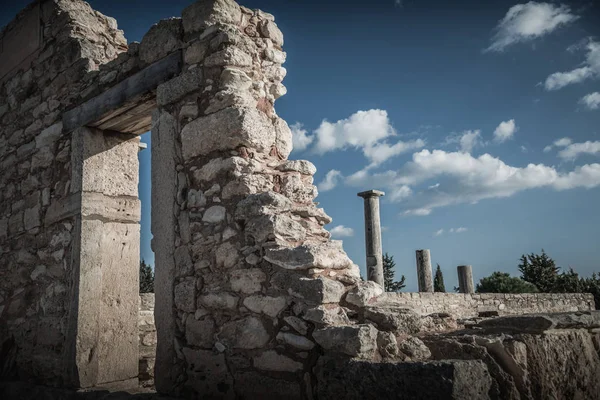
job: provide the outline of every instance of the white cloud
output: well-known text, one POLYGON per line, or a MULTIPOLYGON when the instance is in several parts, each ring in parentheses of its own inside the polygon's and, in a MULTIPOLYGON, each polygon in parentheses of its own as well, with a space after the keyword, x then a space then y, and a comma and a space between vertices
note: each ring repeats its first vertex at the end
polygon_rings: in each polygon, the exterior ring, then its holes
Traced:
POLYGON ((494 133, 494 140, 499 143, 501 143, 513 138, 514 134, 518 129, 515 123, 514 119, 512 119, 507 121, 501 122, 495 130, 494 133))
POLYGON ((467 231, 468 229, 464 227, 459 227, 454 230, 454 233, 462 233, 467 231))
POLYGON ((336 226, 330 230, 331 236, 334 238, 346 237, 350 237, 354 235, 354 231, 352 228, 346 227, 343 225, 338 225, 340 226, 336 226))
POLYGON ((560 151, 559 150, 558 156, 563 159, 568 160, 574 160, 579 156, 584 154, 593 155, 600 155, 600 141, 587 141, 583 143, 574 143, 566 145, 566 147, 560 151))
POLYGON ((434 236, 439 236, 443 234, 444 233, 444 229, 440 229, 434 233, 434 236))
POLYGON ((578 46, 578 48, 583 47, 587 50, 586 58, 582 66, 567 72, 560 72, 554 73, 547 77, 544 86, 546 90, 558 90, 568 85, 582 82, 587 79, 600 76, 600 42, 594 42, 593 40, 589 40, 585 46, 578 46))
POLYGON ((528 151, 527 147, 522 145, 521 144, 520 148, 523 153, 527 153, 528 151))
POLYGON ((563 137, 565 138, 558 139, 554 141, 551 145, 546 146, 543 150, 545 152, 550 152, 553 148, 558 147, 564 147, 569 146, 572 142, 572 140, 567 137, 563 137))
POLYGON ((401 186, 392 188, 391 192, 389 193, 389 197, 390 201, 395 202, 399 202, 406 198, 410 197, 412 195, 412 191, 409 186, 403 185, 401 186))
POLYGON ((325 192, 331 190, 336 187, 339 181, 343 177, 340 171, 333 169, 328 172, 323 180, 317 186, 319 191, 325 192))
POLYGON ((445 140, 444 145, 454 143, 458 144, 462 152, 470 153, 476 146, 483 145, 481 138, 481 130, 467 130, 460 133, 448 136, 445 140))
POLYGON ((353 114, 349 118, 340 120, 334 123, 324 120, 315 131, 314 135, 316 139, 313 150, 318 155, 337 150, 345 150, 349 148, 360 149, 369 161, 376 165, 383 162, 392 157, 408 151, 424 147, 425 142, 420 139, 405 142, 400 140, 393 144, 386 143, 388 139, 398 135, 392 126, 385 110, 372 109, 367 111, 359 111, 353 114))
POLYGON ((500 20, 496 28, 496 32, 492 39, 492 44, 484 51, 492 51, 501 52, 507 47, 516 43, 529 41, 548 34, 560 27, 574 21, 579 18, 570 12, 570 7, 563 5, 555 5, 548 3, 540 3, 531 1, 525 4, 519 4, 510 8, 502 20, 500 20))
POLYGON ((290 129, 292 133, 292 137, 293 149, 297 151, 302 151, 306 149, 313 141, 314 137, 307 134, 307 130, 303 129, 303 125, 300 123, 296 123, 292 125, 291 124, 290 129))
MULTIPOLYGON (((600 164, 585 165, 567 173, 561 172, 554 168, 541 164, 529 164, 523 167, 516 167, 508 165, 498 158, 486 154, 476 157, 464 152, 447 152, 440 150, 423 150, 413 154, 413 159, 398 170, 371 174, 367 171, 360 174, 360 181, 364 184, 391 189, 406 186, 411 189, 412 195, 403 199, 403 216, 420 216, 429 215, 433 209, 450 205, 476 203, 484 199, 509 197, 522 191, 537 188, 551 188, 555 190, 563 190, 577 188, 588 188, 600 186, 600 164), (444 184, 434 190, 420 190, 418 185, 425 184, 424 189, 432 184, 427 181, 445 179, 444 184)), ((557 143, 564 145, 569 139, 563 138, 557 143)), ((359 184, 358 179, 352 184, 359 184)))
POLYGON ((600 108, 600 92, 594 92, 586 95, 580 99, 579 103, 584 105, 590 110, 595 110, 599 108, 600 108))
MULTIPOLYGON (((452 234, 457 233, 462 233, 467 231, 468 229, 464 227, 461 227, 457 228, 450 228, 448 231, 448 233, 452 234)), ((434 236, 439 236, 443 234, 444 233, 444 229, 440 229, 434 233, 434 236)))
POLYGON ((427 188, 429 189, 435 189, 439 187, 440 185, 440 183, 435 183, 437 184, 431 185, 427 188))

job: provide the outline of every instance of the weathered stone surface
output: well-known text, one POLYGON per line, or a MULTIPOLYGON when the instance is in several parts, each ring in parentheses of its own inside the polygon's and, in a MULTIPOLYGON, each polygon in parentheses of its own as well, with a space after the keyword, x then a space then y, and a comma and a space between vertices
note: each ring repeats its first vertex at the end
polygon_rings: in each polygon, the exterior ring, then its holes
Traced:
POLYGON ((245 228, 246 234, 252 236, 256 243, 262 243, 268 240, 274 240, 281 243, 290 242, 297 242, 303 240, 306 236, 306 231, 300 222, 293 219, 288 215, 283 214, 281 215, 264 215, 260 217, 254 218, 249 221, 245 228))
POLYGON ((231 272, 229 280, 232 290, 246 294, 249 294, 261 291, 262 285, 266 280, 266 275, 260 268, 252 268, 250 269, 236 270, 231 272))
POLYGON ((236 247, 233 243, 227 242, 220 246, 217 250, 215 255, 216 263, 217 267, 224 268, 228 269, 234 267, 237 263, 239 259, 238 251, 236 247))
POLYGON ((411 334, 418 333, 421 328, 421 317, 416 313, 410 309, 393 307, 366 307, 363 312, 366 319, 375 323, 380 330, 392 331, 400 333, 407 333, 411 334))
POLYGON ((424 344, 422 340, 413 336, 406 339, 399 343, 399 347, 400 351, 408 356, 414 361, 421 361, 429 359, 431 357, 431 353, 428 347, 424 344))
POLYGON ((293 316, 286 316, 285 318, 284 316, 284 321, 300 334, 305 335, 308 331, 308 325, 301 319, 297 317, 293 316))
POLYGON ((322 268, 341 269, 348 268, 353 264, 342 248, 342 241, 329 241, 322 243, 307 243, 303 245, 295 247, 278 247, 271 249, 267 249, 264 258, 268 261, 283 268, 293 270, 304 270, 312 268, 322 268))
POLYGON ((159 21, 157 24, 154 24, 142 39, 139 48, 140 59, 149 64, 154 62, 180 48, 182 44, 181 39, 183 33, 182 26, 182 22, 181 18, 171 18, 159 21))
POLYGON ((317 307, 308 309, 304 313, 303 318, 309 321, 322 325, 334 326, 339 325, 347 325, 351 323, 344 309, 338 306, 326 306, 322 305, 317 307))
POLYGON ((250 316, 239 320, 235 320, 224 324, 218 336, 225 345, 232 348, 241 349, 255 349, 264 347, 269 341, 270 337, 262 321, 258 318, 250 316))
POLYGON ((208 294, 199 296, 198 300, 199 304, 210 309, 223 310, 233 310, 237 307, 238 299, 236 296, 226 293, 210 293, 208 294))
POLYGON ((342 360, 321 356, 315 369, 317 381, 316 395, 320 398, 371 399, 379 399, 398 398, 399 394, 405 399, 445 399, 460 400, 464 399, 483 400, 490 399, 488 392, 491 382, 486 366, 480 361, 447 361, 420 363, 393 363, 350 360, 342 360))
POLYGON ((253 366, 261 370, 274 371, 295 372, 300 370, 303 368, 303 364, 290 358, 280 354, 273 350, 268 350, 253 358, 253 366))
POLYGON ((346 301, 351 304, 358 307, 363 307, 373 302, 379 296, 384 293, 383 288, 376 283, 372 281, 359 281, 357 285, 348 292, 345 298, 346 301))
POLYGON ((221 222, 225 219, 226 215, 226 209, 221 206, 213 206, 208 208, 204 214, 202 218, 203 222, 213 223, 217 223, 221 222))
POLYGON ((274 297, 258 295, 254 295, 248 297, 243 300, 243 305, 251 311, 257 313, 262 313, 273 318, 277 316, 286 307, 287 303, 286 298, 282 296, 278 297, 274 297))
POLYGON ((274 274, 271 280, 271 284, 280 289, 285 290, 291 295, 302 299, 308 303, 316 304, 331 303, 335 303, 339 302, 344 292, 344 287, 341 283, 331 279, 320 277, 314 279, 301 277, 280 271, 274 274))
POLYGON ((541 314, 537 315, 533 314, 529 315, 509 316, 484 320, 478 323, 476 326, 483 329, 484 332, 542 333, 551 329, 582 329, 600 328, 600 311, 587 311, 589 312, 571 313, 541 314))
POLYGON ((279 46, 283 46, 284 41, 283 40, 283 35, 277 26, 274 21, 264 20, 259 26, 262 35, 272 40, 275 45, 279 46))
POLYGON ((353 357, 370 359, 377 348, 377 329, 368 323, 354 326, 332 326, 318 329, 313 332, 313 337, 318 344, 326 350, 345 354, 353 357))
POLYGON ((212 348, 214 343, 215 325, 214 320, 210 317, 198 321, 191 313, 186 320, 186 340, 188 344, 197 347, 208 349, 212 348))
POLYGON ((206 350, 193 350, 187 347, 182 349, 187 365, 187 372, 191 378, 187 380, 186 385, 190 386, 198 393, 215 398, 233 398, 233 377, 229 374, 225 360, 224 354, 215 354, 214 352, 206 350))
POLYGON ((316 345, 312 341, 303 336, 298 335, 286 332, 280 332, 277 336, 277 340, 285 343, 297 349, 307 351, 312 349, 316 345))
POLYGON ((311 162, 304 160, 287 160, 284 162, 275 169, 285 172, 293 171, 294 172, 298 172, 302 174, 311 176, 315 174, 317 170, 315 166, 311 162))
POLYGON ((292 202, 283 195, 270 191, 262 193, 254 194, 248 196, 237 205, 235 216, 236 220, 248 220, 253 217, 264 215, 272 215, 288 211, 292 209, 292 202))
POLYGON ((392 332, 379 331, 377 337, 377 344, 380 355, 385 358, 389 358, 394 359, 397 355, 399 350, 398 349, 397 341, 395 336, 392 332))
POLYGON ((183 156, 186 161, 194 157, 205 155, 213 151, 233 150, 239 146, 246 146, 262 151, 267 151, 275 142, 275 129, 265 114, 257 110, 249 109, 228 108, 206 116, 198 118, 183 127, 181 134, 183 156))
POLYGON ((217 23, 234 24, 241 22, 241 11, 239 6, 232 0, 211 0, 194 3, 182 11, 183 27, 186 33, 201 31, 217 23))
POLYGON ((195 296, 196 290, 196 285, 195 278, 186 278, 175 286, 174 293, 175 303, 180 310, 187 312, 194 312, 196 308, 195 296))
POLYGON ((188 94, 196 90, 202 85, 202 68, 194 68, 194 69, 184 72, 178 76, 162 84, 157 87, 157 103, 162 106, 173 103, 181 99, 188 94))

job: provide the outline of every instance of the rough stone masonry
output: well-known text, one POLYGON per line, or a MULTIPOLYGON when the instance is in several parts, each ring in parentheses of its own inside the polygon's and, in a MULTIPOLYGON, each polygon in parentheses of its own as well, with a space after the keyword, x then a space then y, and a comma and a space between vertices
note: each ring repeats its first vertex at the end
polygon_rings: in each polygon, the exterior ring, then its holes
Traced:
MULTIPOLYGON (((139 347, 138 315, 139 201, 137 197, 139 133, 152 130, 152 245, 156 255, 156 303, 154 309, 157 339, 155 381, 158 392, 175 396, 215 398, 329 398, 343 376, 380 376, 401 386, 413 398, 494 398, 497 382, 518 381, 519 388, 557 380, 553 377, 525 378, 489 360, 494 344, 483 349, 478 341, 472 357, 445 361, 442 349, 418 337, 433 331, 452 331, 465 324, 448 315, 422 315, 409 308, 385 302, 381 285, 360 280, 358 268, 323 227, 332 220, 315 204, 314 167, 309 161, 290 161, 291 131, 274 110, 274 101, 285 93, 283 36, 270 13, 244 8, 231 0, 202 0, 183 10, 182 17, 163 20, 154 25, 139 43, 127 44, 114 19, 105 17, 80 0, 41 0, 29 6, 0 33, 3 45, 0 91, 0 365, 1 376, 62 387, 86 388, 138 385, 139 347), (20 32, 33 31, 38 39, 19 51, 20 32)), ((577 329, 588 367, 597 368, 598 314, 588 313, 585 321, 544 326, 577 329)), ((346 386, 349 398, 382 392, 368 388, 385 384, 373 379, 371 386, 355 381, 346 386)), ((575 370, 577 362, 565 351, 562 358, 548 360, 575 370)), ((522 346, 510 344, 512 360, 522 360, 522 346)), ((524 345, 536 348, 534 337, 524 345)), ((583 394, 595 394, 595 385, 583 394)))

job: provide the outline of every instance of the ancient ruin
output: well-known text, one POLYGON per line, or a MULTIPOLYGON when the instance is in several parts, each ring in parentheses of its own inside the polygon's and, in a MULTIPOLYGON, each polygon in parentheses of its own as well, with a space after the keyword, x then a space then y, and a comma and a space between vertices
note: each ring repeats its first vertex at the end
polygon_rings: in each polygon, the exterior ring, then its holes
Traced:
MULTIPOLYGON (((98 12, 81 0, 43 0, 32 3, 0 32, 0 114, 0 378, 24 385, 0 384, 1 398, 39 398, 39 390, 62 389, 128 390, 154 384, 159 394, 189 398, 276 398, 297 399, 360 398, 426 398, 453 399, 596 398, 600 391, 600 318, 591 295, 432 293, 385 293, 378 283, 361 280, 358 268, 324 227, 332 219, 315 205, 314 164, 287 159, 292 149, 290 128, 275 112, 274 101, 285 94, 283 36, 271 14, 243 7, 231 0, 202 0, 184 9, 181 17, 158 21, 139 43, 127 43, 115 20, 98 12), (152 130, 152 246, 156 256, 156 296, 138 296, 140 202, 137 195, 139 135, 152 130)), ((379 274, 381 251, 376 238, 367 238, 372 244, 373 269, 379 274)))

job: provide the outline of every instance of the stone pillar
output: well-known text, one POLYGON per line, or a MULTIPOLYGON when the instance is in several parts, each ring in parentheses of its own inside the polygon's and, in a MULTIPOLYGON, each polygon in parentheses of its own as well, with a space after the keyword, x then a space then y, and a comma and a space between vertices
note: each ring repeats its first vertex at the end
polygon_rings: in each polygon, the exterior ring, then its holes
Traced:
POLYGON ((384 192, 376 190, 370 190, 356 194, 364 199, 365 238, 366 250, 366 256, 367 280, 376 282, 383 288, 384 286, 381 234, 379 203, 379 197, 384 195, 384 192))
POLYGON ((458 278, 459 284, 459 293, 474 293, 474 286, 472 270, 472 265, 463 265, 457 267, 458 278))
POLYGON ((434 292, 432 274, 432 270, 430 254, 430 250, 426 249, 416 251, 417 272, 419 292, 434 292))

